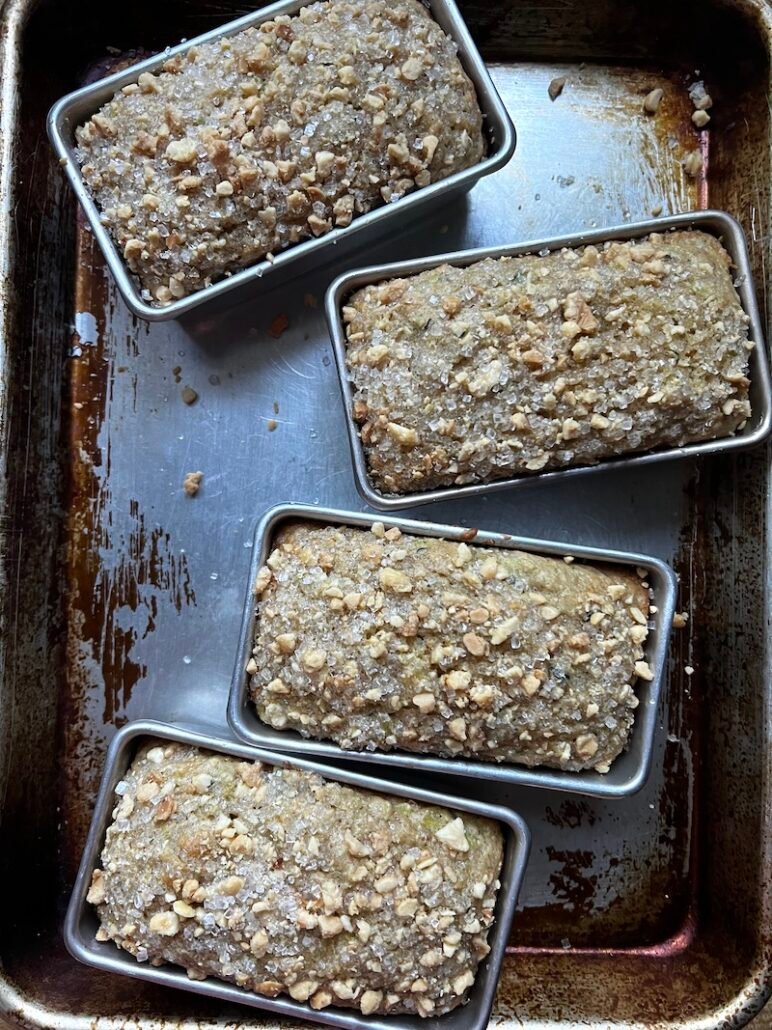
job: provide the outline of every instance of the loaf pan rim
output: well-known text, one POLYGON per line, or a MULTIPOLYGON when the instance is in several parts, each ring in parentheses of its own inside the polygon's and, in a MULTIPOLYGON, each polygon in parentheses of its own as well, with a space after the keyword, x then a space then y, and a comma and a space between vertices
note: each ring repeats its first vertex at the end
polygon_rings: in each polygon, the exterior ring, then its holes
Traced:
POLYGON ((198 728, 171 725, 157 720, 135 720, 119 729, 109 745, 92 819, 65 917, 64 942, 73 958, 96 968, 254 1008, 347 1030, 416 1030, 422 1026, 430 1030, 438 1019, 446 1030, 486 1030, 530 847, 530 833, 524 819, 509 808, 466 797, 453 798, 438 792, 389 781, 347 768, 339 769, 295 756, 251 748, 198 728), (326 779, 393 796, 400 796, 494 819, 503 827, 504 849, 496 918, 489 935, 490 953, 481 964, 467 1004, 435 1019, 423 1020, 415 1016, 363 1016, 355 1009, 331 1008, 317 1011, 284 995, 271 1000, 213 977, 203 981, 190 981, 183 968, 170 963, 157 968, 140 962, 118 949, 114 942, 87 941, 82 924, 88 912, 87 893, 93 869, 98 865, 114 802, 114 786, 127 770, 133 754, 133 745, 142 737, 179 742, 253 761, 258 760, 275 767, 300 769, 317 773, 326 779))
POLYGON ((733 216, 724 211, 708 209, 518 243, 471 249, 353 269, 339 275, 329 286, 325 298, 325 310, 343 404, 355 483, 358 493, 372 507, 381 511, 398 511, 405 508, 564 479, 623 468, 637 468, 665 461, 751 448, 766 440, 772 430, 772 386, 762 321, 754 289, 752 272, 743 229, 733 216), (650 233, 690 228, 701 229, 720 239, 733 261, 732 274, 737 283, 735 289, 743 309, 750 319, 749 332, 756 345, 749 355, 750 388, 758 391, 757 415, 753 411, 750 420, 758 422, 750 430, 726 437, 606 459, 594 465, 566 467, 533 474, 521 473, 492 482, 439 488, 390 496, 377 490, 370 480, 365 453, 352 410, 354 392, 346 365, 346 338, 341 313, 342 302, 352 290, 397 276, 412 275, 448 263, 462 268, 486 258, 515 256, 644 236, 650 233))
POLYGON ((384 515, 297 503, 282 503, 268 510, 256 525, 238 644, 227 707, 228 723, 235 736, 251 746, 307 754, 321 760, 361 762, 394 767, 404 771, 461 776, 481 784, 487 781, 553 790, 606 799, 630 797, 644 786, 651 769, 659 703, 666 677, 668 649, 677 590, 677 575, 666 562, 650 555, 539 539, 415 520, 395 515, 384 515), (332 525, 349 525, 367 529, 375 520, 413 535, 426 535, 563 557, 568 554, 597 563, 628 565, 648 569, 656 598, 655 629, 649 635, 644 653, 655 673, 651 682, 638 681, 636 692, 640 699, 628 747, 604 775, 592 771, 568 772, 546 768, 452 758, 396 750, 366 752, 346 750, 331 741, 302 738, 296 731, 275 731, 260 720, 250 699, 245 668, 252 652, 255 618, 254 582, 259 568, 264 564, 274 534, 282 521, 311 520, 332 525), (640 757, 626 775, 618 768, 633 747, 640 747, 640 757))
POLYGON ((67 94, 52 106, 47 117, 47 133, 69 182, 94 234, 125 303, 133 314, 150 322, 158 322, 181 317, 201 305, 231 291, 264 280, 273 287, 273 274, 306 257, 369 229, 395 210, 406 214, 442 195, 471 188, 477 180, 500 169, 509 161, 515 151, 516 133, 512 120, 492 81, 491 77, 454 0, 427 0, 430 15, 457 45, 458 56, 464 70, 472 82, 483 118, 483 128, 490 152, 481 162, 413 192, 393 204, 384 204, 354 219, 348 227, 334 229, 321 237, 309 239, 280 251, 271 262, 263 259, 163 307, 154 306, 142 298, 139 286, 100 218, 99 210, 83 179, 75 156, 74 129, 84 119, 88 118, 122 86, 135 81, 141 73, 157 71, 171 56, 185 53, 192 47, 230 36, 246 28, 263 23, 280 14, 295 14, 311 0, 278 0, 269 6, 235 19, 67 94))

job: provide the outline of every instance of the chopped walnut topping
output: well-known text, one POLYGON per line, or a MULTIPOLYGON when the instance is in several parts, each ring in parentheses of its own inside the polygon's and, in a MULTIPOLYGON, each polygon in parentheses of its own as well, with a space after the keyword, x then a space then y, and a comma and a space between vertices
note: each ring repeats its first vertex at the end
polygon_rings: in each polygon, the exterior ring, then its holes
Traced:
POLYGON ((661 102, 664 96, 664 90, 658 87, 650 91, 646 96, 643 102, 643 109, 648 114, 656 114, 659 108, 661 102))
POLYGON ((654 680, 654 674, 647 662, 641 660, 635 662, 634 669, 636 675, 642 679, 649 681, 654 680))
POLYGON ((531 696, 537 693, 541 686, 541 681, 535 676, 529 673, 521 679, 521 686, 527 695, 531 696))
POLYGON ((105 879, 103 871, 99 869, 95 869, 92 875, 91 883, 86 898, 87 902, 93 905, 101 905, 105 900, 106 893, 105 888, 105 879))
MULTIPOLYGON (((284 633, 278 635, 275 642, 279 650, 282 654, 292 654, 296 650, 298 641, 296 633, 284 633)), ((308 663, 304 658, 304 665, 308 663)))
POLYGON ((195 142, 190 139, 183 139, 170 142, 166 148, 166 155, 169 160, 178 164, 193 164, 197 159, 197 148, 195 142))
POLYGON ((322 937, 328 938, 336 936, 343 931, 343 923, 338 916, 325 915, 323 914, 318 916, 318 922, 322 937))
POLYGON ((142 783, 138 788, 136 794, 136 798, 138 802, 143 803, 149 802, 159 794, 160 788, 157 782, 152 780, 142 783))
POLYGON ((400 446, 408 448, 416 446, 418 442, 418 436, 415 430, 390 421, 387 425, 387 430, 390 436, 394 438, 400 446))
POLYGON ((288 988, 289 995, 295 1000, 301 1002, 305 1002, 315 993, 319 986, 318 981, 308 980, 302 980, 293 985, 288 988))
POLYGON ((453 992, 458 996, 463 995, 466 990, 474 984, 474 977, 469 971, 465 971, 453 980, 452 984, 453 992))
POLYGON ((174 936, 179 932, 180 928, 179 918, 175 912, 166 911, 157 913, 151 917, 148 924, 148 928, 152 933, 156 933, 162 936, 174 936))
POLYGON ((597 738, 594 734, 584 734, 576 738, 576 749, 578 754, 584 758, 591 758, 597 753, 599 745, 597 738))
POLYGON ((399 593, 410 593, 413 589, 413 584, 409 577, 404 573, 396 569, 389 567, 380 570, 379 577, 382 588, 389 591, 399 593))
POLYGON ((301 655, 301 662, 305 670, 309 672, 319 671, 325 666, 327 657, 326 651, 313 649, 305 652, 301 655))
POLYGON ((467 732, 466 725, 463 718, 459 717, 448 722, 447 726, 450 736, 454 739, 460 741, 465 741, 467 738, 467 732))
POLYGON ((272 570, 267 566, 262 566, 257 575, 255 583, 254 592, 258 597, 264 592, 270 583, 273 577, 272 570))
POLYGON ((434 710, 436 706, 436 700, 433 694, 426 692, 413 695, 412 703, 420 710, 422 714, 426 714, 434 710))
POLYGON ((458 816, 436 832, 435 836, 453 850, 463 852, 469 851, 469 843, 466 836, 463 820, 458 816))
POLYGON ((379 991, 367 990, 362 993, 360 1004, 360 1009, 363 1015, 369 1015, 378 1010, 382 1004, 383 998, 383 992, 379 991))

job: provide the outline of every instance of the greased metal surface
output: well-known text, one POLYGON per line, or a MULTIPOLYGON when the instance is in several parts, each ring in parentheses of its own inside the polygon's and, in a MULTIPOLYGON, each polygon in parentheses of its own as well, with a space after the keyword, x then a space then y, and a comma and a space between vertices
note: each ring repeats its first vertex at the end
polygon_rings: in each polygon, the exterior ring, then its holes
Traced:
MULTIPOLYGON (((445 1008, 437 1003, 438 1016, 431 1013, 434 1006, 428 986, 407 993, 411 1009, 417 1000, 423 1000, 427 1007, 416 1016, 404 1011, 389 1015, 385 1013, 389 1006, 385 991, 371 991, 361 995, 362 1001, 353 1003, 354 1010, 360 1006, 363 1012, 351 1011, 351 1006, 331 1005, 332 991, 318 991, 319 999, 326 996, 322 1004, 314 1004, 316 995, 303 997, 302 989, 288 998, 280 992, 281 984, 274 978, 279 975, 296 986, 306 985, 301 975, 290 976, 288 965, 280 974, 273 969, 274 974, 250 990, 227 984, 224 979, 232 979, 239 964, 239 946, 230 962, 231 972, 222 980, 215 978, 205 979, 202 973, 216 974, 217 957, 209 953, 205 936, 199 938, 200 946, 190 934, 187 957, 183 959, 184 949, 178 949, 179 957, 175 961, 191 963, 194 975, 190 977, 174 965, 141 964, 135 957, 119 950, 112 941, 104 941, 105 933, 97 936, 95 931, 100 924, 92 905, 97 902, 103 927, 113 911, 121 911, 120 880, 126 877, 126 856, 121 854, 120 836, 128 829, 122 823, 133 815, 135 825, 139 818, 135 808, 154 805, 148 788, 151 784, 160 790, 151 775, 132 793, 134 761, 138 757, 146 774, 170 761, 163 754, 164 744, 171 741, 239 759, 246 764, 230 763, 236 779, 229 786, 234 789, 241 776, 247 791, 246 807, 272 804, 271 797, 280 798, 282 787, 303 781, 308 789, 306 803, 312 803, 315 792, 321 795, 320 805, 330 805, 328 825, 316 825, 318 839, 342 826, 340 816, 332 810, 336 803, 346 805, 354 812, 357 806, 356 797, 351 791, 335 791, 335 783, 369 793, 368 801, 359 793, 361 819, 353 818, 349 828, 355 832, 358 828, 365 841, 369 841, 373 826, 364 823, 371 821, 377 800, 372 793, 384 795, 390 800, 401 797, 426 807, 424 820, 420 824, 424 831, 451 808, 454 818, 468 816, 469 833, 474 835, 480 850, 479 876, 486 877, 485 869, 500 881, 485 948, 480 949, 481 964, 477 968, 475 980, 469 991, 467 1003, 448 1012, 442 1020, 442 1026, 452 1030, 483 1030, 487 1026, 499 968, 504 956, 506 940, 526 862, 529 844, 528 830, 522 819, 510 810, 474 801, 456 799, 424 790, 397 785, 348 771, 342 771, 294 758, 245 748, 234 743, 153 722, 137 722, 123 729, 114 740, 108 756, 92 825, 66 918, 65 935, 68 947, 74 956, 90 965, 210 996, 338 1027, 355 1028, 364 1026, 378 1028, 389 1027, 400 1028, 432 1027, 445 1008), (115 909, 109 903, 111 892, 110 871, 94 876, 94 870, 98 869, 103 846, 116 866, 118 888, 113 897, 115 909), (268 787, 267 795, 255 805, 255 798, 248 792, 259 785, 260 773, 254 762, 262 762, 267 768, 263 780, 280 775, 273 787, 268 787), (502 832, 498 842, 485 842, 485 835, 496 828, 502 832), (114 808, 120 822, 109 831, 114 808), (487 826, 485 820, 495 820, 497 827, 487 826), (492 871, 491 859, 501 868, 492 871), (306 997, 310 999, 310 1008, 304 1004, 306 997), (146 792, 138 796, 143 785, 146 792), (368 998, 367 993, 379 997, 368 998), (346 802, 346 793, 352 800, 346 802), (368 803, 372 812, 367 814, 368 803)), ((358 934, 366 953, 371 937, 374 957, 379 955, 385 971, 391 962, 384 949, 377 946, 378 922, 384 922, 390 907, 385 874, 378 882, 385 889, 379 899, 384 903, 380 916, 370 914, 370 920, 357 920, 358 934)), ((201 777, 207 782, 206 790, 215 790, 229 773, 223 762, 207 770, 201 759, 178 749, 176 754, 200 770, 194 778, 195 789, 199 789, 201 777)), ((222 900, 230 901, 230 916, 236 915, 234 905, 240 900, 236 892, 243 890, 242 901, 257 886, 249 883, 249 860, 245 858, 241 877, 229 876, 224 882, 222 900)), ((275 899, 282 913, 276 926, 280 927, 288 912, 297 907, 296 895, 305 891, 313 893, 317 875, 310 872, 306 884, 294 876, 289 887, 289 906, 283 905, 280 896, 275 899)), ((271 874, 270 883, 257 884, 258 892, 267 903, 271 900, 272 892, 268 887, 286 891, 288 884, 282 882, 282 876, 290 876, 289 862, 281 863, 279 855, 274 866, 281 871, 271 874)), ((160 957, 156 952, 147 953, 152 944, 139 933, 135 918, 134 928, 128 936, 116 925, 115 932, 131 950, 144 950, 145 959, 160 957)), ((317 959, 307 956, 310 965, 328 966, 335 961, 333 926, 327 925, 322 933, 328 942, 326 949, 317 947, 317 959)), ((405 840, 410 834, 405 821, 413 818, 416 808, 410 805, 401 816, 396 811, 390 825, 394 831, 394 839, 384 835, 391 848, 397 838, 405 840), (396 826, 401 817, 404 826, 396 826)), ((176 839, 192 869, 203 853, 195 848, 192 837, 176 839)), ((297 800, 294 816, 288 816, 286 843, 288 847, 298 831, 303 832, 303 818, 298 824, 292 821, 301 811, 303 800, 297 800)), ((175 852, 173 839, 148 859, 148 867, 157 871, 163 866, 164 856, 175 852)), ((190 817, 190 833, 207 835, 207 815, 201 812, 190 817)), ((342 923, 337 917, 323 915, 332 896, 339 888, 333 883, 326 888, 330 897, 323 895, 325 902, 320 921, 342 923)), ((420 887, 420 892, 427 897, 438 890, 436 877, 427 874, 422 882, 436 885, 420 887)), ((341 968, 340 979, 356 973, 356 957, 352 957, 347 968, 341 968)), ((458 897, 453 896, 454 886, 440 904, 457 908, 458 897)), ((232 921, 231 933, 223 936, 222 948, 233 944, 233 930, 237 924, 232 921)), ((333 863, 326 868, 329 876, 336 876, 345 889, 345 883, 333 863)), ((180 917, 172 910, 163 926, 166 930, 170 921, 176 921, 178 930, 180 917)), ((134 903, 129 895, 122 914, 128 917, 134 903)), ((428 966, 418 966, 432 983, 435 975, 428 966)), ((188 895, 189 901, 207 880, 201 872, 202 885, 198 883, 188 895)), ((266 904, 256 909, 258 923, 265 918, 266 904)), ((167 770, 167 783, 173 784, 175 773, 173 768, 167 770)), ((468 977, 464 977, 459 995, 469 988, 468 977)), ((474 875, 478 870, 467 863, 466 875, 474 875)), ((460 855, 439 841, 438 848, 447 847, 451 857, 460 855)), ((136 887, 140 895, 147 893, 149 885, 146 881, 144 887, 136 887)), ((459 877, 455 882, 461 892, 464 888, 459 868, 459 877)), ((393 914, 395 933, 402 917, 393 914)), ((279 946, 279 929, 273 935, 274 946, 279 946)), ((280 815, 271 823, 274 829, 283 821, 280 815)), ((360 890, 376 892, 370 885, 361 884, 360 890)), ((194 911, 188 903, 181 903, 183 911, 194 911)), ((384 803, 380 818, 389 818, 384 803)), ((287 964, 288 959, 279 952, 277 959, 287 964)), ((347 900, 361 896, 346 891, 347 900)), ((214 921, 214 906, 209 904, 210 918, 214 921)), ((241 802, 235 798, 230 806, 238 808, 241 802)), ((209 896, 215 900, 215 892, 209 884, 209 896)), ((285 788, 286 801, 292 805, 290 794, 285 788)), ((433 964, 448 964, 448 959, 441 953, 442 962, 433 964)), ((318 846, 327 848, 330 842, 322 840, 318 846)), ((262 944, 259 949, 261 959, 266 954, 262 944)), ((358 851, 365 848, 363 841, 358 841, 358 851)), ((479 919, 470 919, 469 924, 479 925, 479 919)), ((363 968, 360 976, 373 976, 363 968)), ((311 816, 305 828, 314 827, 311 816)), ((266 964, 271 970, 270 949, 266 964)), ((339 864, 343 858, 340 854, 333 860, 339 864)), ((159 834, 160 824, 156 822, 154 832, 159 834)), ((142 847, 140 834, 135 847, 142 847)), ((359 855, 358 862, 366 862, 365 856, 359 855)), ((314 934, 310 924, 305 933, 314 934)), ((162 822, 170 818, 161 812, 162 822)), ((164 956, 174 962, 174 954, 164 956)), ((156 804, 155 819, 160 810, 156 804)), ((341 953, 338 961, 346 961, 341 953)), ((443 868, 435 859, 434 865, 443 868)), ((341 910, 333 904, 333 911, 341 910)), ((172 799, 168 791, 165 798, 172 799)), ((285 843, 284 835, 278 838, 285 843)))
MULTIPOLYGON (((56 98, 115 65, 107 44, 130 59, 215 26, 243 10, 205 0, 115 5, 7 0, 0 13, 2 62, 0 197, 0 268, 4 277, 0 342, 1 565, 0 860, 8 891, 0 924, 1 996, 5 1021, 74 1030, 194 1024, 217 1030, 244 1020, 236 1006, 79 966, 63 950, 60 921, 87 830, 107 742, 123 720, 151 714, 180 723, 196 718, 220 737, 243 600, 243 552, 253 537, 251 519, 279 498, 357 508, 338 389, 319 299, 341 263, 217 317, 203 309, 182 321, 151 326, 130 316, 107 274, 92 235, 77 221, 72 194, 43 135, 46 113, 56 98), (185 473, 205 472, 197 497, 183 494, 185 473), (181 395, 187 386, 199 396, 188 406, 181 395)), ((488 784, 484 790, 525 814, 535 839, 494 1010, 495 1026, 562 1029, 605 1026, 609 1010, 633 1027, 678 1030, 740 1025, 753 1017, 769 995, 769 755, 768 451, 607 472, 439 505, 424 514, 438 521, 649 552, 674 563, 680 575, 679 605, 691 618, 674 636, 650 778, 641 792, 621 802, 488 784)), ((516 160, 430 222, 400 224, 404 234, 355 259, 358 265, 569 234, 700 206, 726 209, 744 224, 763 318, 769 289, 769 6, 760 0, 708 1, 699 9, 666 1, 513 1, 509 7, 466 1, 462 10, 519 127, 516 160), (697 68, 715 100, 707 133, 694 132, 688 89, 697 68), (697 147, 706 159, 699 179, 685 177, 680 162, 697 147), (642 112, 643 97, 657 85, 665 92, 656 119, 642 112), (554 79, 566 79, 554 102, 547 89, 554 79)), ((476 787, 458 778, 451 789, 461 797, 476 787)))

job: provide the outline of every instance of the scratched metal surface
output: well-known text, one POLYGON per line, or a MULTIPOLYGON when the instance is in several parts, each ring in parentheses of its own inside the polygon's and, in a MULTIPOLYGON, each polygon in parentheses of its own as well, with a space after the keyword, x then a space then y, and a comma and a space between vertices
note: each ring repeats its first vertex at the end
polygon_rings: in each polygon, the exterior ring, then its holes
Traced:
MULTIPOLYGON (((766 295, 769 160, 767 108, 769 28, 762 3, 704 6, 699 31, 678 3, 631 4, 623 17, 613 3, 512 3, 505 9, 474 0, 464 10, 519 130, 514 162, 427 223, 403 226, 401 234, 230 309, 192 316, 182 323, 146 325, 128 314, 46 156, 26 132, 19 137, 16 230, 23 309, 10 324, 32 347, 17 346, 14 370, 23 380, 8 422, 12 429, 11 533, 6 536, 6 640, 12 645, 0 702, 4 809, 0 829, 2 870, 17 882, 38 884, 28 905, 19 890, 0 935, 1 999, 8 1017, 24 1024, 85 1026, 99 1014, 107 1028, 129 1021, 219 1024, 240 1018, 234 1011, 80 969, 62 952, 56 925, 84 840, 106 741, 126 719, 153 717, 227 734, 225 708, 255 521, 269 505, 291 500, 362 509, 353 482, 338 390, 320 302, 325 285, 346 266, 561 233, 707 205, 727 208, 747 225, 759 284, 766 295), (685 82, 699 66, 717 100, 714 129, 700 140, 692 128, 685 82), (702 145, 709 173, 696 183, 682 175, 680 158, 702 145), (662 115, 653 121, 641 113, 641 97, 656 84, 666 89, 662 115), (185 497, 181 479, 193 469, 205 472, 199 496, 185 497), (550 102, 546 86, 557 75, 568 77, 562 96, 550 102), (737 61, 715 61, 718 38, 737 61), (688 29, 691 54, 672 52, 688 29), (185 386, 198 392, 195 404, 182 400, 185 386), (58 407, 60 376, 64 382, 62 419, 58 407)), ((645 550, 674 563, 682 577, 681 608, 690 612, 689 628, 675 636, 651 780, 637 797, 613 804, 521 789, 485 788, 485 800, 509 803, 525 817, 534 836, 532 853, 497 1004, 496 1025, 716 1025, 748 1019, 767 991, 764 825, 769 813, 763 757, 767 730, 764 633, 768 621, 764 553, 767 455, 642 469, 419 509, 414 516, 597 546, 645 550)), ((89 0, 73 19, 42 5, 24 34, 25 0, 5 8, 5 52, 16 38, 46 54, 55 96, 76 83, 54 40, 59 32, 77 49, 81 76, 105 49, 163 45, 242 11, 229 3, 173 5, 145 39, 141 3, 126 26, 95 27, 89 0)), ((19 116, 33 133, 51 96, 31 90, 19 116)), ((467 793, 480 787, 461 780, 452 788, 467 793)))

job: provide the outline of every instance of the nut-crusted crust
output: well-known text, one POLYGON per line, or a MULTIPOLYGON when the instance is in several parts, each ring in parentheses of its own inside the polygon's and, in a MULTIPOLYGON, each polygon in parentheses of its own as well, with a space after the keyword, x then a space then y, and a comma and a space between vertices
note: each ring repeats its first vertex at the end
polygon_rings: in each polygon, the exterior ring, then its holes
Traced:
POLYGON ((111 100, 76 132, 82 174, 102 213, 102 219, 139 281, 145 299, 164 305, 303 239, 349 224, 359 214, 481 161, 485 151, 481 115, 474 88, 462 68, 453 43, 417 0, 327 0, 211 43, 170 59, 158 75, 145 73, 111 100))
POLYGON ((489 481, 561 467, 592 464, 615 456, 731 435, 749 417, 747 321, 730 278, 730 257, 715 238, 700 231, 679 231, 633 240, 512 258, 487 259, 464 269, 446 266, 358 290, 346 303, 348 369, 355 389, 353 411, 358 422, 373 485, 384 494, 396 494, 489 481))
POLYGON ((501 828, 490 820, 340 785, 303 771, 274 769, 179 744, 155 741, 143 746, 116 792, 119 796, 102 854, 102 867, 94 873, 87 899, 98 908, 101 924, 97 939, 112 940, 143 962, 181 964, 193 980, 214 976, 268 996, 284 993, 317 1009, 332 1005, 357 1008, 363 1013, 438 1015, 463 1003, 485 953, 503 855, 501 828))
POLYGON ((333 739, 346 749, 399 749, 576 770, 592 768, 604 773, 626 745, 638 702, 631 684, 636 676, 653 677, 641 651, 647 632, 649 595, 639 579, 628 572, 515 551, 470 546, 432 538, 407 536, 376 522, 373 531, 299 523, 283 529, 256 585, 259 598, 250 690, 260 718, 277 729, 294 729, 308 737, 333 739))

